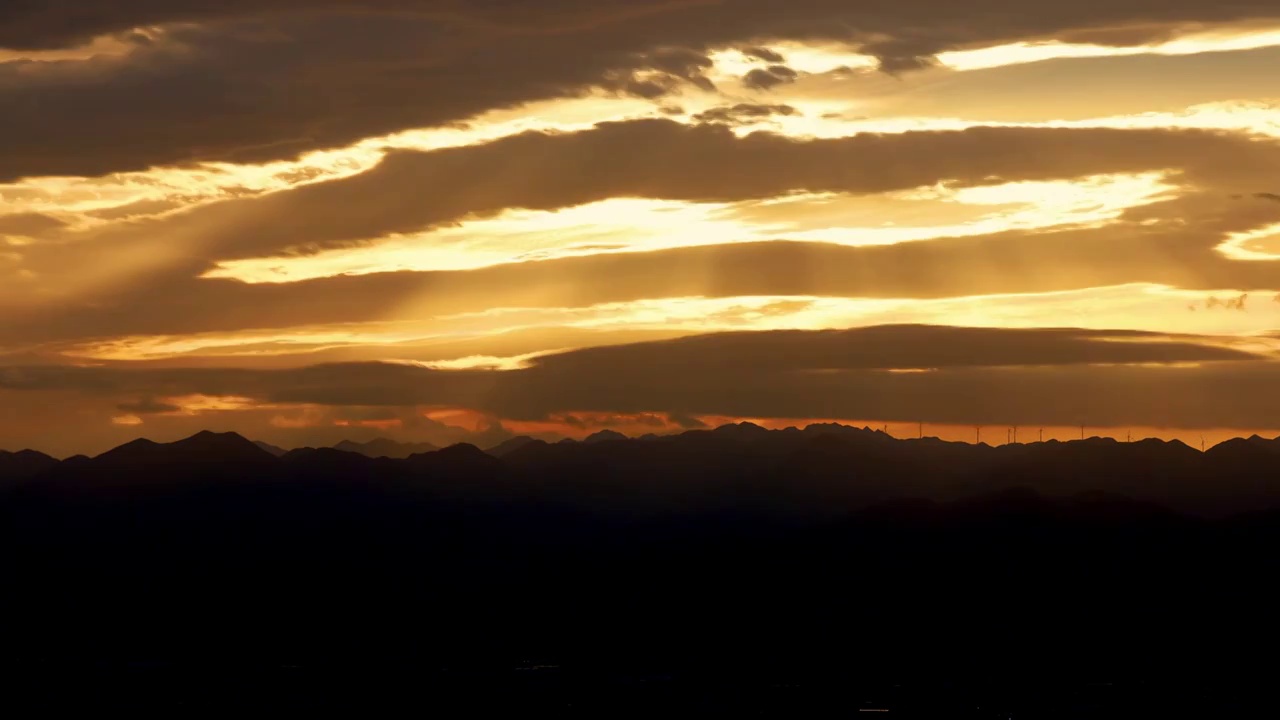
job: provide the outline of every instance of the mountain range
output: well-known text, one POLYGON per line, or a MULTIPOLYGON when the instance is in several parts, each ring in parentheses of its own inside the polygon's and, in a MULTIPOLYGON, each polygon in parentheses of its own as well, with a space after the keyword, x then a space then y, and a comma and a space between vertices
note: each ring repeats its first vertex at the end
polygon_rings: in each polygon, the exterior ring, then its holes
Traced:
POLYGON ((7 592, 0 594, 0 616, 10 618, 0 664, 133 667, 169 663, 363 664, 368 667, 494 668, 536 663, 622 668, 638 677, 655 668, 716 668, 729 684, 779 668, 888 677, 905 668, 939 678, 996 672, 1032 680, 1066 672, 1098 677, 1138 673, 1164 678, 1269 670, 1232 649, 1243 639, 1263 650, 1280 642, 1273 578, 1280 564, 1280 445, 1259 437, 1225 443, 1203 453, 1176 442, 1091 440, 991 447, 926 439, 898 440, 876 431, 832 425, 776 431, 740 424, 670 436, 563 443, 527 440, 484 451, 467 443, 391 459, 331 448, 301 448, 278 454, 236 434, 204 432, 172 444, 137 440, 96 457, 56 460, 31 452, 0 454, 0 541, 7 592))
POLYGON ((899 440, 875 430, 830 424, 770 431, 747 422, 674 435, 631 438, 606 430, 579 442, 549 442, 517 436, 483 452, 467 444, 442 449, 428 443, 401 443, 383 438, 364 443, 345 441, 329 449, 285 450, 233 434, 204 432, 171 444, 138 439, 93 458, 77 457, 61 461, 36 452, 0 453, 0 486, 43 478, 67 480, 83 474, 114 474, 116 482, 155 480, 152 473, 211 475, 232 464, 252 466, 254 475, 289 475, 320 450, 352 476, 377 476, 388 479, 418 476, 427 468, 449 475, 448 484, 505 482, 524 495, 533 492, 558 501, 642 507, 735 506, 752 503, 780 512, 839 512, 897 498, 920 498, 944 501, 1010 487, 1028 487, 1052 497, 1099 491, 1155 503, 1189 514, 1215 516, 1280 506, 1280 441, 1254 437, 1229 440, 1202 453, 1178 441, 1145 440, 1129 443, 1105 439, 992 446, 924 439, 899 440))

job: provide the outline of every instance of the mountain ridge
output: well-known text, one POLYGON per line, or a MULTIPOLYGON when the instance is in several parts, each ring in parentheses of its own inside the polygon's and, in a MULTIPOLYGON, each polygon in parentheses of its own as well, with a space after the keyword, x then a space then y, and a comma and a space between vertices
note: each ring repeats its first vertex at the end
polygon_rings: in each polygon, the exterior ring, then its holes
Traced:
POLYGON ((327 448, 296 449, 278 459, 239 436, 203 434, 167 445, 139 439, 110 456, 118 461, 68 460, 25 481, 0 483, 0 547, 23 549, 6 557, 6 574, 22 592, 0 594, 4 616, 40 621, 16 623, 4 646, 12 657, 102 657, 103 650, 146 659, 268 658, 285 662, 373 658, 454 666, 533 656, 583 664, 697 661, 721 669, 798 657, 826 669, 834 647, 861 649, 846 655, 876 671, 927 656, 942 672, 1007 663, 1015 667, 1151 667, 1152 657, 1177 672, 1191 658, 1232 658, 1230 638, 1280 638, 1271 579, 1280 568, 1273 549, 1280 534, 1280 455, 1245 444, 1249 461, 1240 463, 1231 447, 1216 457, 1179 444, 1090 441, 1000 447, 890 438, 877 430, 833 427, 776 431, 739 427, 656 438, 560 444, 531 441, 500 458, 466 443, 396 461, 327 448), (253 462, 209 461, 210 453, 238 453, 248 444, 253 462), (91 591, 97 612, 82 609, 91 591))
POLYGON ((898 498, 915 497, 941 501, 1023 484, 1056 497, 1081 492, 1110 492, 1196 514, 1219 515, 1280 506, 1280 453, 1280 442, 1256 437, 1227 442, 1203 453, 1180 442, 1150 439, 1127 443, 1098 438, 996 446, 942 441, 935 438, 895 439, 878 430, 830 424, 775 431, 744 423, 663 436, 630 439, 611 432, 592 442, 550 443, 519 437, 484 451, 466 442, 395 458, 367 452, 386 445, 375 441, 360 445, 364 453, 338 447, 293 449, 279 456, 235 433, 203 432, 169 444, 138 438, 91 459, 58 461, 38 453, 0 454, 0 481, 32 480, 53 473, 67 476, 92 470, 110 472, 115 482, 129 484, 131 474, 161 482, 167 468, 184 468, 177 475, 197 473, 215 480, 222 467, 245 466, 244 477, 298 474, 302 460, 312 469, 325 458, 351 476, 417 477, 416 484, 442 478, 484 484, 499 480, 507 487, 526 486, 558 500, 667 507, 700 502, 837 512, 898 498))
POLYGON ((95 465, 161 464, 174 463, 211 463, 218 464, 242 462, 257 463, 274 460, 275 456, 255 443, 234 432, 220 433, 204 430, 186 438, 168 443, 158 443, 145 438, 139 438, 91 458, 95 465))
POLYGON ((382 437, 364 442, 358 442, 350 440, 344 440, 330 447, 341 451, 352 452, 373 458, 384 457, 395 459, 406 459, 412 455, 439 450, 440 446, 427 442, 401 442, 382 437))

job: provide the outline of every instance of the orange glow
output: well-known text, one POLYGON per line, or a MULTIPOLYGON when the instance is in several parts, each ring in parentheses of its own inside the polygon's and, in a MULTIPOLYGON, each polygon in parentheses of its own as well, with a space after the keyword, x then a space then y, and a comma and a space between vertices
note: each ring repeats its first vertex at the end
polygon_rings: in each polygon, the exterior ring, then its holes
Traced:
MULTIPOLYGON (((184 123, 179 102, 166 108, 178 121, 153 129, 144 108, 64 130, 98 142, 38 147, 44 132, 14 142, 37 149, 18 164, 44 174, 0 175, 0 391, 26 401, 68 394, 65 413, 102 433, 164 432, 217 424, 312 438, 335 433, 496 437, 506 433, 582 438, 606 428, 630 435, 674 432, 738 419, 568 409, 537 420, 511 420, 476 409, 426 406, 346 407, 271 402, 278 377, 312 366, 328 365, 315 382, 342 384, 345 363, 398 363, 389 382, 419 372, 444 385, 439 402, 525 408, 500 394, 534 381, 572 383, 540 368, 547 355, 599 348, 725 332, 818 331, 905 324, 984 328, 1133 330, 1253 353, 1251 368, 1280 358, 1280 133, 1280 101, 1266 74, 1280 49, 1275 20, 1164 23, 1151 11, 1150 24, 1109 25, 1109 13, 1069 28, 1016 23, 936 39, 948 50, 911 68, 911 43, 888 27, 838 43, 771 35, 629 50, 635 65, 584 73, 581 85, 525 76, 522 93, 489 104, 481 87, 454 110, 443 92, 438 125, 415 125, 425 114, 369 102, 332 117, 275 117, 294 105, 245 102, 233 112, 184 123), (829 162, 815 139, 856 137, 872 161, 829 162), (1114 152, 1126 132, 1162 152, 1114 152), (884 49, 903 50, 902 73, 880 71, 884 49), (618 152, 617 143, 647 137, 641 152, 618 152), (745 76, 777 65, 774 85, 745 76), (1067 87, 1093 73, 1107 82, 1067 87), (728 152, 748 164, 728 173, 728 152), (656 81, 639 89, 616 80, 656 81)), ((204 67, 196 36, 211 38, 237 23, 169 24, 0 51, 5 98, 17 97, 16 129, 39 128, 40 93, 101 81, 86 103, 113 97, 112 87, 204 67)), ((31 437, 29 408, 0 416, 0 437, 31 437)), ((1198 431, 1106 429, 1107 435, 1176 437, 1198 447, 1198 431)), ((294 395, 389 402, 354 385, 345 395, 308 387, 294 395)), ((319 66, 296 91, 329 91, 319 66)), ((925 431, 967 441, 973 428, 937 426, 925 431)), ((1207 431, 1206 445, 1251 429, 1207 431)), ((44 414, 42 433, 74 435, 44 414)), ((1076 438, 1078 428, 1046 428, 1046 437, 1076 438)), ((897 437, 919 433, 910 423, 888 424, 897 437)), ((324 115, 330 103, 299 102, 297 107, 324 115)), ((809 422, 766 417, 766 428, 809 422)), ((566 42, 592 24, 553 33, 566 42)), ((894 388, 910 377, 876 376, 894 388)))
POLYGON ((355 428, 368 428, 383 431, 387 431, 399 429, 403 426, 403 422, 399 419, 391 419, 387 420, 333 420, 332 425, 336 427, 355 428))
POLYGON ((1100 226, 1119 217, 1124 211, 1170 197, 1177 189, 1158 172, 1127 175, 1099 175, 1068 180, 1006 183, 978 187, 950 188, 943 185, 902 192, 868 196, 850 195, 799 196, 731 204, 638 199, 613 199, 551 211, 509 210, 493 218, 465 220, 454 227, 386 238, 365 246, 328 251, 299 257, 263 257, 222 262, 202 277, 233 279, 250 283, 290 283, 325 277, 407 271, 456 271, 551 259, 781 239, 824 242, 847 246, 885 245, 947 237, 968 237, 1020 230, 1040 230, 1066 225, 1100 226))
POLYGON ((638 436, 646 434, 669 434, 689 429, 672 420, 671 416, 665 413, 616 413, 576 411, 551 414, 547 419, 534 421, 504 420, 502 425, 514 434, 535 436, 547 435, 571 438, 580 440, 598 432, 609 430, 629 436, 638 436))

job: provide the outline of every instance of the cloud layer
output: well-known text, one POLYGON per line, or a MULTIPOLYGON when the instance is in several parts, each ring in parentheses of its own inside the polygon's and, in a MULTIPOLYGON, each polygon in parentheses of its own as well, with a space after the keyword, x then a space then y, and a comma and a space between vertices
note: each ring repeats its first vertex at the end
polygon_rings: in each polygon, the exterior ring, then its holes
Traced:
MULTIPOLYGON (((917 0, 870 7, 833 0, 803 0, 783 6, 763 0, 711 3, 683 0, 586 2, 562 0, 527 7, 520 3, 393 0, 361 2, 141 2, 124 4, 94 2, 8 3, 0 22, 0 47, 23 50, 73 47, 105 34, 120 34, 121 54, 38 64, 15 62, 0 65, 0 153, 7 157, 6 172, 15 175, 98 174, 199 160, 262 161, 410 128, 459 122, 486 110, 606 88, 652 98, 687 84, 708 91, 706 53, 715 47, 752 47, 785 41, 846 43, 895 72, 929 65, 928 58, 940 51, 1048 39, 1122 46, 1168 39, 1185 27, 1280 20, 1275 4, 1259 1, 1207 3, 1191 0, 1155 4, 1142 0, 1076 3, 1054 8, 1032 8, 1012 0, 987 0, 961 8, 938 0, 917 0), (93 134, 78 133, 76 118, 95 117, 93 134)), ((795 79, 794 69, 775 63, 748 72, 747 87, 772 88, 795 79)))
POLYGON ((1258 389, 1280 378, 1280 369, 1265 356, 1221 345, 1221 339, 1162 336, 1136 332, 1088 332, 1072 330, 1007 330, 922 326, 884 326, 844 331, 738 333, 574 351, 535 359, 527 369, 450 371, 386 363, 338 364, 279 370, 94 368, 90 367, 9 367, 0 372, 0 390, 10 391, 20 404, 25 394, 77 391, 113 401, 119 410, 137 415, 176 412, 177 403, 156 398, 189 397, 235 398, 275 408, 304 406, 417 408, 464 408, 502 419, 534 421, 577 412, 697 416, 875 418, 957 424, 1070 424, 1196 427, 1249 427, 1270 423, 1270 394, 1258 389))
POLYGON ((103 444, 143 432, 168 436, 212 424, 289 444, 385 433, 442 444, 470 437, 577 434, 603 427, 662 432, 735 418, 818 418, 945 423, 1145 424, 1190 428, 1267 427, 1280 307, 1280 101, 1280 10, 1273 1, 1115 0, 1032 6, 1007 0, 852 3, 841 0, 562 0, 164 1, 15 1, 0 6, 0 446, 103 444))

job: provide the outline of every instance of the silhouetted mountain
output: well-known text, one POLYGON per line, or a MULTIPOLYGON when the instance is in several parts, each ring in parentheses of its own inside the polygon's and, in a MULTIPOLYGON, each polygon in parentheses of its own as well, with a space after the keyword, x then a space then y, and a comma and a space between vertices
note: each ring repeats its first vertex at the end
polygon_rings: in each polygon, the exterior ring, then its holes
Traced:
POLYGON ((437 451, 417 454, 407 458, 406 462, 414 471, 434 475, 451 481, 490 477, 499 472, 502 467, 501 462, 491 455, 468 443, 460 443, 437 451))
POLYGON ((339 450, 356 453, 373 458, 383 457, 397 459, 404 459, 416 454, 431 452, 440 448, 435 445, 427 442, 411 443, 403 443, 384 438, 379 438, 363 443, 348 441, 343 441, 332 447, 339 450))
POLYGON ((138 440, 91 460, 54 462, 22 482, 0 485, 0 547, 6 548, 6 583, 22 592, 0 593, 0 616, 14 618, 0 657, 16 662, 187 662, 336 663, 354 658, 459 669, 540 657, 576 667, 715 667, 729 681, 781 666, 822 673, 838 665, 857 673, 1068 672, 1216 672, 1250 662, 1231 649, 1237 637, 1267 648, 1280 639, 1272 577, 1280 570, 1280 457, 1267 441, 1245 440, 1205 454, 1179 443, 1084 441, 990 447, 935 440, 894 440, 875 430, 827 426, 781 432, 740 425, 640 440, 555 444, 531 440, 498 458, 466 443, 397 460, 325 448, 297 448, 278 459, 240 436, 205 433, 167 445, 138 440))
MULTIPOLYGON (((502 460, 504 465, 509 468, 520 467, 522 457, 529 456, 537 456, 542 453, 544 448, 552 447, 552 444, 542 440, 533 439, 532 441, 523 443, 517 447, 501 454, 497 454, 491 449, 489 453, 502 460)), ((558 447, 563 443, 555 443, 558 447)))
POLYGON ((501 458, 530 443, 535 442, 541 442, 527 436, 516 436, 490 448, 486 451, 491 455, 495 457, 501 458))
POLYGON ((28 450, 24 450, 14 453, 0 450, 0 483, 30 478, 47 471, 58 465, 58 460, 39 452, 28 450))
POLYGON ((291 451, 281 458, 284 462, 283 475, 289 478, 289 482, 310 483, 321 481, 331 481, 341 484, 355 482, 362 485, 384 474, 392 476, 403 475, 403 470, 396 471, 397 466, 401 466, 404 462, 383 458, 373 458, 357 453, 325 447, 321 448, 299 448, 291 451))
MULTIPOLYGON (((371 457, 389 457, 420 448, 429 448, 396 461, 409 463, 402 471, 462 477, 473 471, 490 480, 503 475, 512 483, 523 483, 556 502, 589 502, 617 507, 757 506, 787 513, 838 513, 905 496, 949 500, 1011 486, 1024 486, 1059 497, 1090 491, 1112 492, 1193 514, 1220 515, 1280 506, 1280 442, 1256 437, 1229 441, 1202 453, 1180 442, 1149 439, 1131 443, 1106 439, 993 446, 940 441, 934 438, 896 440, 877 430, 828 424, 773 432, 747 422, 674 435, 629 439, 613 431, 602 431, 581 442, 546 443, 523 437, 511 439, 483 453, 466 444, 435 452, 431 445, 397 443, 387 440, 341 444, 333 450, 371 457)), ((127 478, 131 467, 184 465, 203 475, 217 474, 207 468, 230 463, 253 464, 271 461, 274 451, 236 435, 204 432, 176 443, 160 444, 140 438, 88 461, 63 462, 32 452, 0 455, 0 476, 33 477, 56 469, 64 477, 77 467, 111 468, 119 478, 127 478)), ((316 449, 301 449, 279 455, 288 462, 316 449)))
POLYGON ((606 429, 595 433, 585 438, 582 442, 586 444, 590 444, 615 441, 624 441, 629 439, 628 437, 615 431, 606 429))
POLYGON ((235 433, 218 433, 203 431, 188 438, 171 443, 161 444, 145 439, 139 439, 113 449, 94 458, 93 464, 99 466, 118 466, 166 464, 172 463, 193 464, 252 463, 274 460, 274 456, 254 443, 235 433))
POLYGON ((277 457, 282 457, 289 451, 274 445, 260 441, 255 441, 254 444, 261 449, 277 457))
POLYGON ((763 427, 747 422, 723 425, 711 431, 719 435, 733 437, 739 439, 749 439, 759 437, 770 432, 763 427))
POLYGON ((1215 461, 1234 463, 1260 460, 1265 461, 1275 454, 1280 453, 1280 445, 1275 441, 1265 439, 1255 435, 1248 438, 1234 438, 1223 442, 1207 450, 1206 455, 1215 461))

